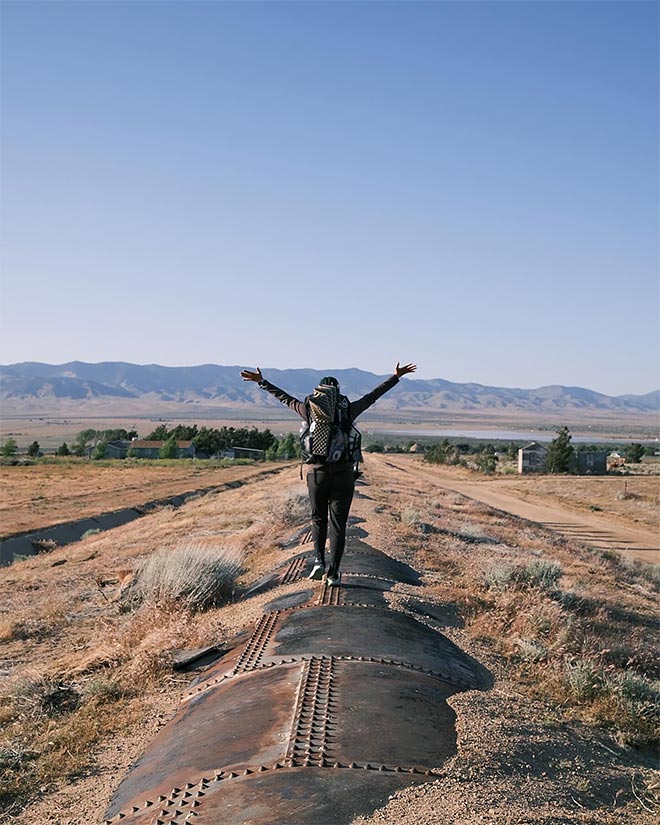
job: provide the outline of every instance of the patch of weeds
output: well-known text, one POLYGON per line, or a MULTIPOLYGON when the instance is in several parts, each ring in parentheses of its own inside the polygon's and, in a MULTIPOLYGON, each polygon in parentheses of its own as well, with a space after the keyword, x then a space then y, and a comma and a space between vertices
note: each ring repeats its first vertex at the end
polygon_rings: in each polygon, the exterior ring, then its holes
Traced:
POLYGON ((596 505, 590 505, 589 508, 590 511, 599 512, 603 511, 602 510, 602 508, 600 506, 596 505))
POLYGON ((515 586, 516 580, 516 568, 511 565, 497 563, 490 566, 485 574, 485 584, 487 589, 492 590, 503 591, 511 587, 515 586))
POLYGON ((580 660, 566 660, 564 667, 564 681, 571 695, 576 699, 582 701, 595 699, 602 690, 604 682, 601 669, 591 660, 584 659, 580 660))
POLYGON ((134 607, 144 603, 160 606, 174 605, 189 611, 200 611, 227 601, 232 597, 237 579, 242 571, 241 562, 242 554, 235 548, 207 547, 189 543, 173 548, 163 548, 150 555, 137 571, 131 582, 122 595, 124 603, 134 607))
POLYGON ((546 647, 541 643, 534 639, 526 638, 519 638, 516 642, 519 654, 522 660, 528 662, 539 662, 546 659, 548 652, 546 647))
POLYGON ((621 491, 616 494, 615 498, 619 501, 628 500, 635 500, 641 497, 637 494, 632 492, 626 491, 621 491))
POLYGON ((633 705, 635 713, 655 712, 656 717, 660 712, 660 679, 649 679, 632 671, 628 670, 623 672, 610 675, 606 679, 606 686, 607 690, 633 705))
POLYGON ((401 522, 405 525, 409 527, 416 527, 420 522, 420 513, 412 508, 405 508, 401 513, 401 522))
POLYGON ((547 590, 553 589, 562 575, 562 568, 559 563, 536 559, 527 564, 522 574, 522 578, 525 584, 547 590))
POLYGON ((282 522, 287 526, 297 525, 310 521, 310 506, 308 496, 301 493, 291 493, 285 500, 280 516, 282 522))
POLYGON ((534 559, 526 565, 510 565, 497 563, 488 568, 485 575, 485 582, 487 589, 503 591, 513 587, 532 587, 548 591, 554 588, 562 574, 561 565, 555 562, 534 559))
POLYGON ((62 682, 50 676, 27 677, 17 683, 9 695, 12 703, 25 717, 34 718, 43 716, 54 717, 71 713, 77 709, 81 700, 81 694, 74 685, 62 682))
POLYGON ((651 585, 655 591, 660 592, 660 564, 652 564, 640 562, 636 562, 635 569, 635 574, 637 578, 651 585))
POLYGON ((97 528, 93 528, 85 531, 82 535, 80 540, 83 541, 91 536, 99 534, 101 530, 97 528))
POLYGON ((20 743, 15 742, 0 747, 0 772, 11 771, 15 771, 19 769, 28 762, 32 761, 38 757, 38 753, 26 747, 20 743))
POLYGON ((85 695, 97 704, 106 704, 115 702, 129 697, 134 695, 134 690, 122 685, 115 680, 106 678, 98 678, 89 682, 85 687, 85 695))
POLYGON ((494 544, 499 543, 497 539, 491 536, 484 530, 482 526, 477 524, 465 523, 456 532, 456 536, 462 540, 472 543, 481 543, 494 544))

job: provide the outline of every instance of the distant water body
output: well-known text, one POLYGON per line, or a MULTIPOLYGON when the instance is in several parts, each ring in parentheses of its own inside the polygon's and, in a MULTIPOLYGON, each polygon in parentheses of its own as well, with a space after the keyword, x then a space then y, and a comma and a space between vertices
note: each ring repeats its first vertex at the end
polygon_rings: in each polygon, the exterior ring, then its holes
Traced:
MULTIPOLYGON (((556 437, 556 433, 528 431, 449 429, 410 429, 380 430, 369 431, 374 435, 397 435, 419 437, 458 437, 488 441, 493 440, 550 442, 556 437)), ((658 439, 638 439, 607 437, 595 436, 573 436, 572 441, 578 443, 629 443, 658 444, 658 439)))

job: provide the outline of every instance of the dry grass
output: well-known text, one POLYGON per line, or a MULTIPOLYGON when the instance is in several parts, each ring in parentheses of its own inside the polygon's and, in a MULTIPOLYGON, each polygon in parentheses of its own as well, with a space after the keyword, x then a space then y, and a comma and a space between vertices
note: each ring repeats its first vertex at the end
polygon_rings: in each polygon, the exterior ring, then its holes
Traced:
MULTIPOLYGON (((237 632, 243 621, 255 621, 251 612, 260 608, 250 604, 246 620, 239 605, 214 606, 231 591, 241 559, 246 583, 254 580, 281 558, 280 544, 290 528, 291 501, 278 475, 189 502, 179 508, 165 508, 124 526, 54 551, 48 556, 35 556, 0 571, 0 638, 3 660, 11 664, 11 674, 0 683, 0 762, 9 773, 0 798, 0 808, 20 807, 36 788, 82 776, 92 770, 98 745, 120 735, 120 742, 140 723, 146 706, 158 702, 164 685, 176 685, 171 665, 173 651, 220 643, 237 632), (131 612, 124 611, 118 596, 119 580, 137 570, 142 604, 131 612), (208 586, 209 569, 214 583, 208 586)), ((296 471, 285 470, 293 479, 296 471)))
POLYGON ((204 546, 196 543, 185 543, 174 548, 162 548, 149 556, 139 567, 130 585, 122 595, 123 603, 133 606, 145 603, 155 605, 165 609, 182 609, 194 612, 228 601, 233 595, 237 578, 241 572, 241 551, 235 547, 204 546))
POLYGON ((0 467, 0 520, 2 535, 31 530, 141 504, 182 493, 250 477, 263 471, 266 465, 226 467, 209 467, 204 462, 182 461, 175 464, 166 465, 156 462, 109 462, 102 467, 95 462, 71 459, 58 462, 12 467, 0 467))
MULTIPOLYGON (((122 612, 116 589, 127 571, 142 569, 166 546, 233 547, 245 566, 238 585, 251 583, 289 556, 280 548, 295 526, 308 523, 307 497, 294 467, 277 476, 189 502, 179 509, 166 508, 127 525, 0 571, 0 634, 3 661, 10 662, 12 672, 0 690, 0 766, 9 776, 0 805, 20 807, 38 787, 67 782, 95 770, 97 759, 112 742, 110 765, 117 765, 116 752, 131 742, 150 708, 152 714, 173 699, 177 685, 171 666, 173 650, 219 644, 233 637, 241 627, 256 622, 273 593, 195 613, 152 598, 132 612, 122 612)), ((550 702, 558 716, 607 729, 622 742, 643 745, 657 738, 658 665, 655 659, 656 580, 647 566, 623 562, 617 554, 591 552, 549 532, 450 493, 432 490, 421 481, 369 462, 369 498, 356 499, 370 543, 413 565, 426 575, 425 595, 454 610, 458 625, 441 630, 498 674, 502 671, 522 696, 550 702), (517 572, 503 588, 487 586, 489 572, 496 564, 517 572)), ((110 768, 93 781, 107 783, 107 799, 116 784, 116 769, 110 768)))
POLYGON ((378 477, 387 480, 388 493, 377 495, 390 517, 390 532, 383 535, 384 548, 401 555, 400 548, 406 546, 406 560, 426 573, 430 588, 440 604, 458 605, 464 631, 482 652, 506 664, 507 671, 531 697, 554 701, 566 715, 600 727, 607 727, 623 745, 649 746, 660 738, 660 667, 657 663, 657 566, 624 560, 617 553, 591 550, 515 517, 507 517, 477 502, 434 489, 430 500, 427 484, 406 474, 406 484, 397 489, 390 473, 378 477), (420 531, 399 516, 400 512, 423 512, 432 529, 420 531), (582 674, 595 674, 590 691, 575 688, 582 674))

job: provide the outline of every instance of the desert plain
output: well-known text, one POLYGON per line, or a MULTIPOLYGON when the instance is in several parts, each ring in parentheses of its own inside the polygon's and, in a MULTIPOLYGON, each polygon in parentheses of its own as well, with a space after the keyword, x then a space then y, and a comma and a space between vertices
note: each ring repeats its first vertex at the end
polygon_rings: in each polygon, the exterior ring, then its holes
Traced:
MULTIPOLYGON (((398 583, 388 596, 390 607, 420 618, 412 609, 417 597, 435 605, 434 615, 420 619, 487 667, 495 679, 492 690, 460 693, 449 700, 456 717, 457 751, 442 767, 443 778, 398 793, 360 823, 440 825, 447 823, 655 823, 660 786, 656 757, 660 687, 657 665, 658 550, 635 555, 615 542, 601 546, 571 533, 482 502, 495 492, 524 507, 540 502, 570 518, 595 519, 618 530, 656 534, 657 478, 485 477, 465 469, 430 466, 415 456, 368 454, 350 522, 371 545, 414 567, 423 576, 421 589, 398 583)), ((81 825, 100 820, 117 785, 147 744, 175 713, 183 691, 195 674, 176 671, 172 663, 181 650, 225 644, 259 619, 266 603, 296 587, 291 583, 252 597, 243 595, 252 582, 310 545, 303 543, 308 521, 307 501, 296 463, 277 463, 203 470, 182 462, 177 467, 65 461, 60 469, 51 464, 1 468, 4 517, 26 528, 119 501, 136 503, 161 493, 241 480, 243 486, 211 492, 175 508, 165 506, 133 522, 17 563, 0 571, 0 767, 4 773, 0 820, 35 824, 81 825), (234 554, 243 570, 228 602, 196 612, 161 599, 129 607, 122 601, 122 586, 154 554, 192 544, 234 554)))

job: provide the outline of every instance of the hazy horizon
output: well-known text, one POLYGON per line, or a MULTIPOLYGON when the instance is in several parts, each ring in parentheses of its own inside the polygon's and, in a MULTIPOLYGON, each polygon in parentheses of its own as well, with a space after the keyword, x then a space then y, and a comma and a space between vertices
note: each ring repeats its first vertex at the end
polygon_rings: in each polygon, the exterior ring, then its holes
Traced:
POLYGON ((418 377, 503 387, 577 386, 608 394, 646 394, 660 385, 658 5, 652 2, 562 3, 481 2, 393 3, 16 2, 1 3, 2 271, 0 358, 5 362, 119 361, 179 365, 227 363, 303 369, 317 362, 387 374, 398 361, 418 363, 418 377))

